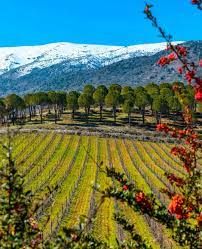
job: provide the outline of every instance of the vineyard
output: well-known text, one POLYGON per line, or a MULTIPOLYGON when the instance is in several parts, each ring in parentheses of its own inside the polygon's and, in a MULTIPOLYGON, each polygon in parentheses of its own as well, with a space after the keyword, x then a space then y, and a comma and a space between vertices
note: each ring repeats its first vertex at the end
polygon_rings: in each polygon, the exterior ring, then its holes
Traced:
MULTIPOLYGON (((103 138, 91 136, 84 136, 70 135, 53 132, 33 132, 28 134, 24 133, 15 136, 13 148, 13 156, 18 170, 24 176, 25 180, 24 185, 26 190, 32 190, 36 197, 35 204, 40 206, 35 216, 43 230, 43 238, 46 240, 61 232, 63 227, 69 227, 78 226, 79 222, 79 217, 84 216, 89 217, 93 217, 96 207, 100 201, 101 194, 93 189, 93 185, 102 190, 111 184, 115 184, 99 169, 103 169, 107 166, 114 167, 119 171, 125 173, 129 180, 133 182, 141 189, 148 193, 152 191, 158 198, 160 202, 167 205, 168 201, 167 197, 158 190, 167 187, 172 190, 173 186, 170 185, 167 179, 164 175, 164 171, 174 172, 181 176, 184 174, 179 162, 171 156, 170 151, 172 144, 135 141, 126 139, 108 138, 103 138), (102 166, 98 167, 102 161, 102 166)), ((135 229, 145 238, 149 241, 153 248, 178 248, 163 227, 147 216, 142 216, 134 212, 126 205, 117 202, 112 199, 105 199, 99 208, 96 216, 90 228, 95 236, 106 241, 111 245, 116 245, 116 238, 122 241, 128 236, 113 218, 114 213, 120 211, 128 216, 135 225, 135 229)))

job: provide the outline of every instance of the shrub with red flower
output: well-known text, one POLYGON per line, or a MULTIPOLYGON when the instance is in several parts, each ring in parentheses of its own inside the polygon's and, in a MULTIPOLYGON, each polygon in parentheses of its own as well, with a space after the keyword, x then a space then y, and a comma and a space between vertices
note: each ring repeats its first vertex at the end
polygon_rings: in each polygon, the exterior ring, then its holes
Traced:
MULTIPOLYGON (((202 144, 198 135, 194 130, 192 126, 192 112, 184 99, 182 90, 178 85, 174 85, 173 89, 174 89, 181 102, 184 107, 184 111, 183 115, 184 119, 185 129, 180 129, 174 128, 166 124, 161 123, 157 125, 156 130, 164 133, 173 137, 179 145, 172 147, 171 154, 177 157, 181 162, 182 166, 185 171, 180 177, 173 173, 167 173, 165 174, 169 182, 173 187, 164 189, 161 192, 165 194, 170 200, 169 205, 166 207, 159 202, 154 195, 148 196, 141 190, 137 189, 135 185, 130 185, 131 187, 125 191, 125 185, 132 184, 124 182, 124 185, 119 181, 121 185, 120 191, 112 188, 107 190, 107 194, 114 197, 118 200, 125 201, 135 210, 148 215, 163 224, 172 231, 173 237, 181 246, 198 249, 201 248, 199 237, 200 232, 199 225, 200 227, 202 222, 201 211, 201 200, 200 195, 201 191, 201 174, 200 169, 198 166, 198 159, 202 148, 202 144)), ((179 73, 184 75, 189 84, 193 84, 195 91, 195 99, 200 102, 202 98, 202 79, 197 76, 197 64, 188 61, 187 57, 188 51, 186 47, 179 45, 175 46, 171 43, 169 35, 166 35, 162 28, 158 24, 157 20, 153 15, 151 11, 152 5, 147 4, 144 11, 147 17, 158 30, 163 38, 167 41, 168 45, 167 50, 171 52, 166 56, 164 56, 158 60, 157 64, 161 66, 165 66, 177 60, 183 64, 177 69, 179 73)), ((108 170, 108 177, 113 175, 113 179, 117 180, 124 177, 120 174, 119 174, 113 170, 108 170)), ((191 1, 199 7, 200 7, 201 1, 191 1)), ((202 63, 201 60, 199 60, 199 67, 202 63)))

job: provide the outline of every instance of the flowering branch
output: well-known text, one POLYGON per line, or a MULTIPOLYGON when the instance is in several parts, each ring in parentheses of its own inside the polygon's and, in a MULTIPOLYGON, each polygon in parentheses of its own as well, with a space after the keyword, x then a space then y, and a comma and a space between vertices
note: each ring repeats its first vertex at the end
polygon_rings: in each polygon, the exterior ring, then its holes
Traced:
POLYGON ((202 0, 191 0, 191 2, 194 6, 195 4, 199 10, 202 10, 202 0))
MULTIPOLYGON (((195 99, 198 101, 202 101, 202 80, 201 78, 197 76, 197 69, 198 67, 202 67, 202 59, 199 60, 198 65, 193 62, 189 62, 187 58, 188 52, 186 48, 187 47, 177 45, 175 46, 171 43, 172 36, 167 34, 166 33, 159 24, 156 17, 152 14, 151 8, 154 6, 150 4, 146 4, 144 11, 144 12, 146 16, 151 22, 154 27, 159 31, 160 35, 167 43, 167 50, 172 52, 169 55, 161 57, 158 61, 157 64, 163 67, 171 63, 176 60, 178 60, 181 62, 182 66, 177 69, 179 74, 184 74, 185 78, 188 82, 189 84, 193 84, 195 91, 195 99)), ((198 6, 200 7, 202 3, 200 2, 202 1, 197 1, 198 6)), ((192 3, 195 4, 197 3, 192 3)))

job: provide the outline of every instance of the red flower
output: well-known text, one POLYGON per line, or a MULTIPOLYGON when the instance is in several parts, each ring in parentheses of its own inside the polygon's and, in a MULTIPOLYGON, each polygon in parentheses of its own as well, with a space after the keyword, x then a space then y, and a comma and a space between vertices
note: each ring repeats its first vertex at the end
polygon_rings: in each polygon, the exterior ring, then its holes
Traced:
POLYGON ((183 72, 183 68, 182 67, 178 67, 178 69, 177 69, 180 74, 184 73, 183 72))
POLYGON ((183 57, 187 56, 187 49, 185 47, 181 46, 176 46, 177 51, 180 56, 185 56, 183 57))
POLYGON ((185 134, 186 136, 186 130, 178 130, 178 133, 180 138, 184 136, 185 134))
POLYGON ((163 131, 168 132, 169 130, 168 126, 165 124, 157 124, 156 129, 158 131, 163 131))
POLYGON ((196 219, 199 225, 202 225, 202 213, 200 213, 200 215, 196 217, 196 219))
POLYGON ((191 0, 191 3, 194 4, 194 5, 199 3, 199 0, 191 0))
POLYGON ((157 64, 163 67, 164 66, 170 63, 170 61, 167 57, 163 56, 165 57, 161 57, 158 61, 157 64))
POLYGON ((172 199, 168 207, 168 211, 172 214, 176 215, 176 218, 179 219, 187 219, 189 216, 189 212, 184 212, 183 207, 185 203, 185 199, 182 195, 178 194, 176 194, 172 199))
POLYGON ((199 66, 202 67, 202 59, 200 59, 199 62, 199 66))
POLYGON ((143 192, 140 192, 136 194, 135 199, 137 203, 138 205, 139 203, 140 208, 145 211, 146 210, 151 210, 152 208, 150 201, 148 199, 143 192))
POLYGON ((173 53, 169 54, 167 58, 171 61, 175 60, 176 59, 176 55, 173 51, 173 53))
POLYGON ((124 185, 123 188, 124 191, 128 190, 128 186, 126 185, 124 185))
POLYGON ((193 69, 192 71, 188 71, 185 75, 186 78, 189 83, 191 83, 191 82, 195 76, 196 73, 193 69))
POLYGON ((196 90, 195 96, 195 100, 200 101, 198 102, 202 101, 202 89, 200 88, 196 90))
POLYGON ((138 192, 140 193, 136 194, 136 198, 135 196, 136 202, 140 203, 141 202, 145 199, 145 194, 142 192, 138 192))

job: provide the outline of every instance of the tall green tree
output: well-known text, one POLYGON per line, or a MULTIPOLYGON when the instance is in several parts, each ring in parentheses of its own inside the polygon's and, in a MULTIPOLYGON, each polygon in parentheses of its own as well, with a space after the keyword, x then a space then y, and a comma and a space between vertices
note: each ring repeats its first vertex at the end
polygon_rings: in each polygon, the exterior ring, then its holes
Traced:
POLYGON ((144 90, 141 90, 137 91, 136 89, 135 94, 136 92, 135 97, 135 104, 139 109, 142 116, 142 121, 144 125, 145 122, 145 108, 150 105, 150 97, 148 93, 144 90))
POLYGON ((128 94, 134 94, 134 91, 132 87, 128 86, 124 86, 121 91, 121 95, 122 95, 124 99, 127 98, 128 94))
POLYGON ((83 93, 79 96, 78 100, 79 106, 85 109, 85 111, 87 122, 89 121, 89 116, 90 110, 91 104, 92 106, 94 102, 93 100, 93 96, 91 94, 87 93, 83 93))
POLYGON ((4 117, 6 114, 6 106, 3 99, 0 98, 0 118, 2 125, 4 122, 4 117))
POLYGON ((122 108, 123 106, 123 111, 128 114, 128 121, 130 127, 131 125, 131 116, 134 106, 134 101, 131 99, 125 99, 122 108))
POLYGON ((24 96, 24 100, 25 104, 29 111, 29 118, 30 122, 32 120, 33 108, 35 104, 35 95, 30 93, 29 93, 24 96))
POLYGON ((103 107, 105 103, 105 98, 108 92, 107 88, 104 86, 99 86, 95 91, 93 95, 93 98, 96 105, 99 106, 100 112, 100 121, 102 121, 102 117, 103 107))
POLYGON ((187 85, 184 89, 184 95, 186 99, 186 101, 189 107, 192 111, 196 111, 196 107, 195 92, 193 86, 189 85, 187 85))
POLYGON ((54 111, 54 119, 56 125, 58 118, 59 105, 60 97, 60 96, 58 92, 54 91, 49 91, 48 94, 49 100, 50 98, 50 103, 53 107, 54 111))
POLYGON ((134 108, 135 98, 134 89, 133 91, 132 87, 124 86, 126 87, 123 87, 121 92, 123 104, 122 103, 123 112, 127 113, 128 115, 128 121, 130 127, 131 125, 131 115, 134 108))
POLYGON ((62 91, 59 91, 57 92, 59 101, 58 104, 58 110, 59 108, 58 113, 58 117, 59 119, 62 113, 63 113, 65 108, 67 105, 67 98, 66 100, 67 95, 66 92, 62 91))
POLYGON ((117 93, 121 94, 122 87, 118 84, 111 84, 109 88, 109 92, 112 91, 119 92, 117 93))
POLYGON ((118 84, 114 84, 109 87, 109 91, 107 95, 106 94, 105 103, 107 106, 112 108, 113 115, 114 119, 114 123, 116 123, 116 117, 117 107, 121 104, 122 100, 121 95, 121 86, 118 85, 118 84))
POLYGON ((51 103, 50 98, 49 98, 47 93, 43 92, 39 92, 35 94, 35 104, 38 105, 40 118, 41 125, 43 121, 43 111, 45 107, 46 106, 51 103))
POLYGON ((150 105, 152 113, 153 116, 152 104, 154 99, 154 98, 160 94, 160 90, 158 85, 154 83, 150 83, 146 85, 145 88, 146 92, 149 94, 150 98, 150 105))
POLYGON ((161 121, 162 114, 168 112, 168 104, 164 97, 160 96, 159 96, 155 98, 153 102, 153 107, 152 105, 154 112, 155 110, 156 120, 157 124, 162 122, 161 121))
POLYGON ((139 86, 135 88, 134 91, 135 96, 139 94, 139 93, 146 92, 145 88, 143 86, 139 86))
POLYGON ((74 119, 75 113, 78 108, 79 108, 78 99, 80 94, 76 91, 72 91, 68 93, 67 96, 67 104, 68 110, 69 108, 72 112, 72 119, 74 119))
POLYGON ((12 121, 13 125, 14 125, 16 120, 18 117, 19 111, 23 110, 25 107, 25 103, 23 99, 19 96, 15 94, 11 94, 9 95, 5 98, 5 102, 6 108, 12 121))
POLYGON ((172 88, 172 84, 168 83, 161 83, 159 86, 159 88, 160 90, 164 88, 172 89, 170 88, 172 88))
POLYGON ((84 86, 83 93, 88 94, 90 94, 92 96, 95 91, 95 87, 93 85, 89 84, 88 84, 84 86))
POLYGON ((170 96, 170 98, 169 96, 167 100, 169 111, 172 112, 177 112, 182 111, 182 107, 177 97, 175 96, 170 96))
POLYGON ((158 85, 154 83, 150 83, 146 85, 145 88, 145 89, 150 96, 151 98, 155 98, 154 97, 159 95, 160 90, 158 85))
POLYGON ((166 88, 161 88, 160 91, 160 95, 164 98, 165 98, 166 101, 169 97, 173 96, 174 93, 172 89, 170 88, 168 88, 164 87, 166 88))

